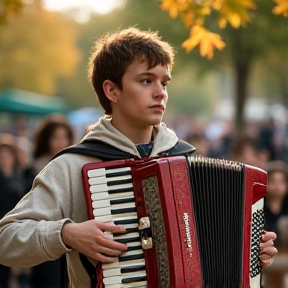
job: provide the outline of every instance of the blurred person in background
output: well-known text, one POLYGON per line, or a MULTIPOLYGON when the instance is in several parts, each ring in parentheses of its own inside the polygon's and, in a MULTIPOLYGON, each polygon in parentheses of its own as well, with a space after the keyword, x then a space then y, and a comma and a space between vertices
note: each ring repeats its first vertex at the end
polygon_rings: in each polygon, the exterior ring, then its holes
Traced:
MULTIPOLYGON (((12 135, 4 134, 0 136, 0 219, 9 211, 15 206, 25 193, 25 181, 22 170, 20 168, 20 160, 18 156, 18 152, 15 140, 12 135)), ((11 282, 12 270, 8 267, 4 266, 0 264, 0 288, 8 288, 11 282)), ((21 273, 18 275, 22 283, 21 287, 25 287, 25 283, 27 282, 29 277, 27 273, 21 273)))
POLYGON ((254 138, 250 136, 244 135, 243 136, 234 138, 231 143, 229 154, 229 157, 231 160, 258 167, 265 170, 266 165, 269 158, 269 152, 263 144, 258 138, 254 138))
MULTIPOLYGON (((54 155, 61 150, 73 144, 74 138, 74 131, 71 125, 63 115, 51 114, 42 121, 35 130, 34 137, 34 142, 32 155, 33 165, 25 170, 26 178, 31 180, 27 187, 28 188, 27 193, 31 189, 33 180, 36 176, 47 164, 54 155)), ((60 278, 60 259, 46 262, 45 263, 32 267, 32 287, 37 288, 59 288, 60 278)))
POLYGON ((267 284, 267 288, 285 288, 284 279, 284 275, 288 273, 288 193, 288 166, 283 161, 277 160, 279 161, 271 161, 267 163, 266 168, 268 176, 268 190, 265 199, 264 209, 265 221, 265 229, 277 233, 278 238, 274 241, 275 247, 279 250, 279 254, 275 257, 273 265, 271 267, 264 270, 267 275, 266 280, 267 284))
POLYGON ((192 145, 196 148, 196 151, 194 155, 205 156, 207 156, 208 148, 209 146, 208 141, 204 135, 200 133, 193 133, 189 135, 188 135, 186 139, 187 142, 192 145))
POLYGON ((267 163, 266 168, 268 176, 268 188, 267 195, 265 199, 265 229, 276 232, 278 237, 275 241, 275 245, 288 246, 288 225, 287 229, 283 229, 280 224, 284 222, 283 219, 287 219, 288 215, 288 166, 283 161, 277 160, 279 161, 272 161, 267 163))

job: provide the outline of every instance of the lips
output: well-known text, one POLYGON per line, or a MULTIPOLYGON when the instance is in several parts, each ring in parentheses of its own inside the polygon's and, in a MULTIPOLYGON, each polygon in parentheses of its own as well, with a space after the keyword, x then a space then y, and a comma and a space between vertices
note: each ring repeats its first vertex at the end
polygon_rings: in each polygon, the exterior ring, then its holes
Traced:
POLYGON ((162 105, 154 105, 152 106, 148 107, 154 109, 156 110, 163 111, 165 110, 165 107, 162 105))

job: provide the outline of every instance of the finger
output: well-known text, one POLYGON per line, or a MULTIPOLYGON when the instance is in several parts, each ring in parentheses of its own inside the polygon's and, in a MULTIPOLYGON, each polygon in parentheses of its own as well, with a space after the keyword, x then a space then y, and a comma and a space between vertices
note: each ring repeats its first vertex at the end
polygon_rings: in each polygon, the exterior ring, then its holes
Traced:
POLYGON ((271 256, 266 254, 262 254, 260 257, 261 261, 271 260, 269 259, 273 258, 271 256))
POLYGON ((268 266, 272 264, 273 260, 273 258, 272 258, 268 260, 261 260, 261 263, 262 267, 268 266))
POLYGON ((122 254, 122 251, 108 248, 103 246, 100 246, 95 249, 97 253, 105 254, 105 256, 111 256, 116 257, 122 254))
POLYGON ((111 222, 107 223, 99 222, 95 220, 97 224, 97 227, 103 231, 108 231, 112 233, 124 233, 126 232, 126 228, 124 226, 120 225, 115 225, 115 224, 111 222))
POLYGON ((273 247, 268 247, 264 249, 262 253, 262 255, 266 255, 264 254, 271 256, 269 257, 274 257, 278 252, 277 248, 273 247))
POLYGON ((92 256, 92 258, 93 258, 102 263, 112 263, 118 260, 117 259, 116 257, 108 257, 104 255, 100 254, 102 253, 95 252, 92 256))
POLYGON ((271 239, 271 240, 275 240, 277 237, 276 233, 272 232, 262 231, 262 242, 265 242, 271 239))
POLYGON ((97 236, 96 239, 96 243, 100 246, 102 246, 113 250, 117 250, 121 252, 123 252, 127 250, 127 246, 125 244, 119 243, 108 238, 107 237, 97 236))
POLYGON ((274 243, 272 239, 269 240, 263 243, 260 243, 260 247, 261 251, 265 249, 266 248, 270 247, 274 247, 274 243))

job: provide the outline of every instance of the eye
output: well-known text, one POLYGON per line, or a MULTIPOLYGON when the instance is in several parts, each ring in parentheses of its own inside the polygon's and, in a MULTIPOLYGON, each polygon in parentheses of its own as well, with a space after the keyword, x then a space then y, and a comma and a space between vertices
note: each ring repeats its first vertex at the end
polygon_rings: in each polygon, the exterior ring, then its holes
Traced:
POLYGON ((140 83, 147 84, 148 84, 152 82, 150 79, 144 79, 140 81, 142 82, 140 83))
POLYGON ((162 86, 164 87, 168 86, 168 82, 167 81, 163 81, 165 82, 162 82, 162 86))

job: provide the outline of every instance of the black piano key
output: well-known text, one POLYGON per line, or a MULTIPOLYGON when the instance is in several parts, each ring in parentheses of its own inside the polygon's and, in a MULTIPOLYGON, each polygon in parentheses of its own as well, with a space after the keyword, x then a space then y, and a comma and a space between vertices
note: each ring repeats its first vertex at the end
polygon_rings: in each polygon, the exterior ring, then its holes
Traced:
POLYGON ((143 249, 141 245, 137 245, 139 246, 134 246, 128 247, 127 251, 126 249, 127 252, 136 250, 140 250, 143 249))
POLYGON ((141 254, 130 255, 124 256, 126 255, 122 256, 119 256, 118 258, 119 262, 131 261, 132 260, 144 259, 144 253, 139 253, 141 254))
POLYGON ((132 238, 118 239, 112 239, 115 241, 119 243, 125 244, 133 242, 141 242, 141 238, 139 237, 130 237, 132 238))
POLYGON ((136 218, 134 219, 129 219, 115 220, 114 223, 116 225, 125 225, 134 224, 138 224, 138 219, 136 218))
POLYGON ((127 284, 135 282, 140 282, 145 281, 147 280, 147 276, 142 276, 140 277, 135 277, 127 278, 122 280, 122 284, 127 284))
POLYGON ((139 228, 137 227, 133 228, 126 228, 126 232, 122 233, 123 232, 119 233, 113 233, 113 236, 125 235, 131 233, 135 232, 139 232, 139 228))
POLYGON ((107 186, 114 186, 119 185, 132 183, 132 179, 123 179, 123 180, 107 181, 107 186))
POLYGON ((121 171, 119 172, 108 173, 104 176, 106 176, 106 178, 118 177, 119 176, 132 175, 131 171, 121 171))
POLYGON ((123 268, 120 269, 121 273, 131 273, 133 272, 144 271, 142 270, 146 271, 146 266, 144 265, 140 265, 142 266, 138 266, 123 268))
POLYGON ((126 187, 128 188, 114 189, 108 189, 108 194, 113 194, 122 193, 129 192, 133 192, 133 187, 126 187))
POLYGON ((135 198, 133 197, 129 198, 125 198, 119 199, 110 200, 110 204, 113 205, 121 204, 126 203, 135 203, 135 198))
POLYGON ((111 210, 111 215, 124 214, 126 213, 137 212, 136 207, 129 207, 131 208, 127 208, 115 209, 111 210))

